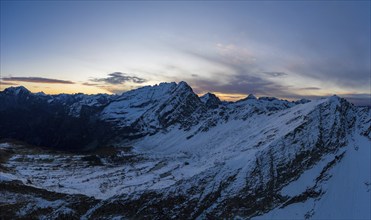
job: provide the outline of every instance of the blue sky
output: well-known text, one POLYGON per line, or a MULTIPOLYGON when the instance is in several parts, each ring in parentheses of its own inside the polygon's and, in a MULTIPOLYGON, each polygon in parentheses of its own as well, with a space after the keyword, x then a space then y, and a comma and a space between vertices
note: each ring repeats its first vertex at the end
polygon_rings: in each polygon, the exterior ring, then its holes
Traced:
POLYGON ((199 2, 193 1, 175 2, 78 1, 1 1, 1 68, 1 90, 12 85, 24 85, 32 91, 44 91, 48 93, 67 93, 84 92, 88 93, 111 92, 116 93, 146 85, 151 85, 165 81, 187 81, 197 93, 213 92, 225 99, 232 100, 241 98, 251 93, 261 96, 273 96, 289 99, 304 97, 312 98, 336 94, 346 97, 359 104, 369 104, 370 97, 370 1, 295 1, 199 2))

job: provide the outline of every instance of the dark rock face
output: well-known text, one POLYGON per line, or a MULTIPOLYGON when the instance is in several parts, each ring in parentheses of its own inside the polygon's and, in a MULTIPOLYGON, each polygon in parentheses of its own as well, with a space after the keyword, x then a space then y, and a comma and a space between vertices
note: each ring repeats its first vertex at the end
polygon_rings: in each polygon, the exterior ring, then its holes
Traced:
POLYGON ((220 99, 218 97, 211 93, 208 93, 204 95, 205 96, 200 97, 201 101, 205 104, 207 108, 212 109, 218 108, 222 103, 220 99))
POLYGON ((66 150, 77 151, 95 147, 106 142, 112 136, 113 132, 107 123, 98 120, 97 113, 100 109, 95 107, 83 106, 79 117, 74 117, 69 114, 69 106, 56 102, 49 103, 46 96, 40 96, 30 93, 27 89, 9 88, 0 94, 0 101, 1 105, 0 110, 0 139, 7 138, 21 140, 39 146, 46 146, 66 150))
POLYGON ((296 104, 304 104, 310 102, 310 100, 306 99, 301 99, 293 102, 296 104))
POLYGON ((192 117, 204 112, 204 107, 201 102, 198 96, 193 92, 191 87, 184 82, 180 82, 177 87, 174 91, 172 91, 173 95, 156 110, 157 116, 163 128, 166 128, 172 125, 176 124, 180 124, 181 127, 186 129, 198 122, 192 117))
POLYGON ((88 211, 88 209, 97 204, 99 201, 91 197, 80 195, 70 195, 48 191, 24 185, 15 181, 11 182, 0 182, 0 195, 14 199, 17 201, 7 204, 2 204, 0 207, 0 219, 38 219, 41 217, 48 219, 80 219, 80 217, 88 211), (26 208, 27 212, 26 213, 20 212, 21 208, 26 208))

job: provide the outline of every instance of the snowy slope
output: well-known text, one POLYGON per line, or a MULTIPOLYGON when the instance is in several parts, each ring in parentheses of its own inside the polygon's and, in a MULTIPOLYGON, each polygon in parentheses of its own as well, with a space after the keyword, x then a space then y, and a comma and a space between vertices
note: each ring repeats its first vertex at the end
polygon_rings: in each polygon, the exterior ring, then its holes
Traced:
MULTIPOLYGON (((370 172, 371 162, 370 140, 363 136, 355 135, 354 140, 347 145, 343 157, 328 173, 328 179, 316 187, 322 191, 321 197, 301 202, 279 207, 263 215, 252 219, 302 219, 306 218, 315 219, 370 219, 371 195, 370 172)), ((319 164, 301 175, 298 180, 290 184, 282 190, 283 194, 287 194, 291 196, 299 195, 303 193, 309 188, 315 186, 316 179, 320 174, 325 163, 319 163, 319 164)))
MULTIPOLYGON (((113 95, 111 96, 107 94, 88 95, 80 93, 76 94, 72 94, 74 95, 65 94, 55 95, 46 96, 48 103, 52 104, 55 103, 59 103, 68 108, 68 114, 74 117, 80 117, 81 111, 84 106, 95 107, 99 107, 107 105, 109 103, 117 97, 113 95)), ((44 96, 46 95, 41 95, 44 96)))
POLYGON ((179 84, 173 83, 162 83, 158 85, 144 87, 124 93, 116 100, 107 105, 101 113, 101 120, 110 122, 119 128, 123 129, 127 128, 134 134, 142 134, 154 133, 171 125, 175 124, 179 124, 185 129, 197 123, 197 117, 205 110, 199 98, 185 82, 180 82, 179 84))
MULTIPOLYGON (((217 168, 211 183, 202 188, 203 194, 209 195, 218 191, 219 197, 208 210, 204 212, 201 216, 211 213, 217 216, 218 209, 225 205, 229 198, 239 194, 248 187, 258 187, 257 183, 269 186, 271 178, 281 179, 279 173, 271 176, 270 169, 276 169, 283 164, 294 163, 300 153, 312 152, 319 157, 335 154, 332 158, 338 155, 345 147, 347 135, 351 134, 347 129, 355 123, 355 113, 348 104, 338 97, 332 97, 327 99, 296 106, 289 109, 271 114, 263 114, 243 120, 231 120, 204 133, 187 138, 194 131, 184 132, 175 129, 168 133, 159 134, 143 139, 136 144, 141 152, 146 152, 151 155, 159 155, 178 157, 189 163, 190 167, 183 168, 193 170, 195 166, 198 172, 194 172, 195 176, 201 175, 217 168), (261 163, 262 168, 260 176, 261 181, 249 183, 245 180, 251 178, 256 169, 257 163, 261 163), (219 189, 214 186, 222 185, 224 181, 230 177, 234 179, 221 193, 219 189), (303 124, 307 127, 303 133, 303 124), (333 137, 335 131, 339 136, 333 137), (322 146, 324 141, 328 146, 322 146), (298 133, 300 134, 299 138, 295 137, 298 133), (319 140, 319 135, 324 137, 319 140), (324 149, 316 149, 321 147, 324 149)), ((294 171, 299 173, 311 167, 315 166, 318 161, 309 159, 304 163, 293 166, 294 171)), ((173 190, 182 190, 184 194, 188 194, 187 189, 194 184, 192 179, 173 190)), ((285 185, 290 179, 277 181, 287 181, 279 184, 285 185)), ((179 171, 173 171, 172 175, 176 176, 179 171)), ((369 158, 365 158, 366 163, 369 162, 369 158)), ((180 173, 189 173, 189 171, 182 171, 180 173)), ((275 186, 279 189, 282 186, 275 186)), ((363 145, 367 144, 366 140, 363 145)), ((326 165, 331 161, 327 161, 326 165)))
MULTIPOLYGON (((102 106, 100 117, 120 129, 131 128, 130 132, 145 134, 133 139, 122 139, 113 154, 68 154, 42 151, 36 153, 30 149, 13 146, 14 152, 4 165, 6 172, 0 172, 0 180, 4 182, 19 180, 28 186, 72 195, 81 194, 94 197, 102 201, 84 213, 86 218, 116 217, 154 219, 172 219, 245 218, 267 219, 306 218, 310 219, 347 218, 370 218, 370 138, 371 110, 366 108, 358 108, 336 96, 309 102, 305 100, 290 102, 273 98, 257 98, 251 95, 245 99, 234 103, 222 102, 210 93, 198 98, 186 83, 167 83, 127 92, 102 106)), ((3 150, 9 149, 8 144, 3 150)))

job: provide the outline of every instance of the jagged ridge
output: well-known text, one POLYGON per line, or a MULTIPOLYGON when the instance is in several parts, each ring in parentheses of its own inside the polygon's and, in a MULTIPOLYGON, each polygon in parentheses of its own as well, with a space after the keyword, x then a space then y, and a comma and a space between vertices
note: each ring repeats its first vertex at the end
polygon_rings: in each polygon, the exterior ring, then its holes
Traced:
POLYGON ((26 141, 32 144, 75 150, 89 149, 102 145, 111 144, 120 140, 131 140, 154 134, 175 127, 189 131, 192 127, 202 125, 197 132, 207 131, 211 127, 229 119, 246 118, 256 114, 285 109, 298 104, 273 98, 264 98, 256 99, 247 98, 235 103, 221 102, 214 94, 208 93, 201 98, 196 95, 185 81, 178 84, 174 83, 163 83, 153 86, 147 86, 118 95, 111 95, 102 94, 94 95, 74 94, 46 95, 42 93, 33 94, 24 87, 10 87, 0 93, 0 100, 2 104, 0 108, 2 123, 0 127, 0 138, 13 138, 26 141), (80 135, 86 137, 84 141, 78 141, 80 135), (51 136, 47 140, 45 136, 51 136), (64 137, 62 141, 60 136, 64 137))

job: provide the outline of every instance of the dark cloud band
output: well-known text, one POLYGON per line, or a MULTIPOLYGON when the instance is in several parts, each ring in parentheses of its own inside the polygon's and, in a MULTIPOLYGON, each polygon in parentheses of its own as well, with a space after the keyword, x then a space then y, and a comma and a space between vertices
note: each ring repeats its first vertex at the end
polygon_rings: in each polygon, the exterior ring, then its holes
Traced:
POLYGON ((38 83, 42 83, 59 84, 74 84, 74 82, 70 81, 56 79, 37 77, 6 77, 2 78, 3 81, 20 82, 25 82, 38 83))
POLYGON ((288 75, 287 73, 283 72, 262 72, 268 76, 273 77, 280 77, 288 75))
POLYGON ((130 76, 125 73, 119 72, 116 72, 108 74, 108 77, 104 78, 97 78, 90 80, 93 82, 103 82, 108 84, 117 85, 122 84, 126 82, 131 82, 139 84, 146 82, 147 80, 144 79, 139 77, 134 76, 130 76))
POLYGON ((305 88, 300 88, 300 90, 320 90, 320 88, 316 87, 303 87, 305 88))
POLYGON ((89 86, 98 86, 101 84, 95 83, 84 82, 83 84, 82 82, 82 85, 89 86))
POLYGON ((18 85, 16 83, 10 82, 6 82, 0 81, 0 85, 18 85))

